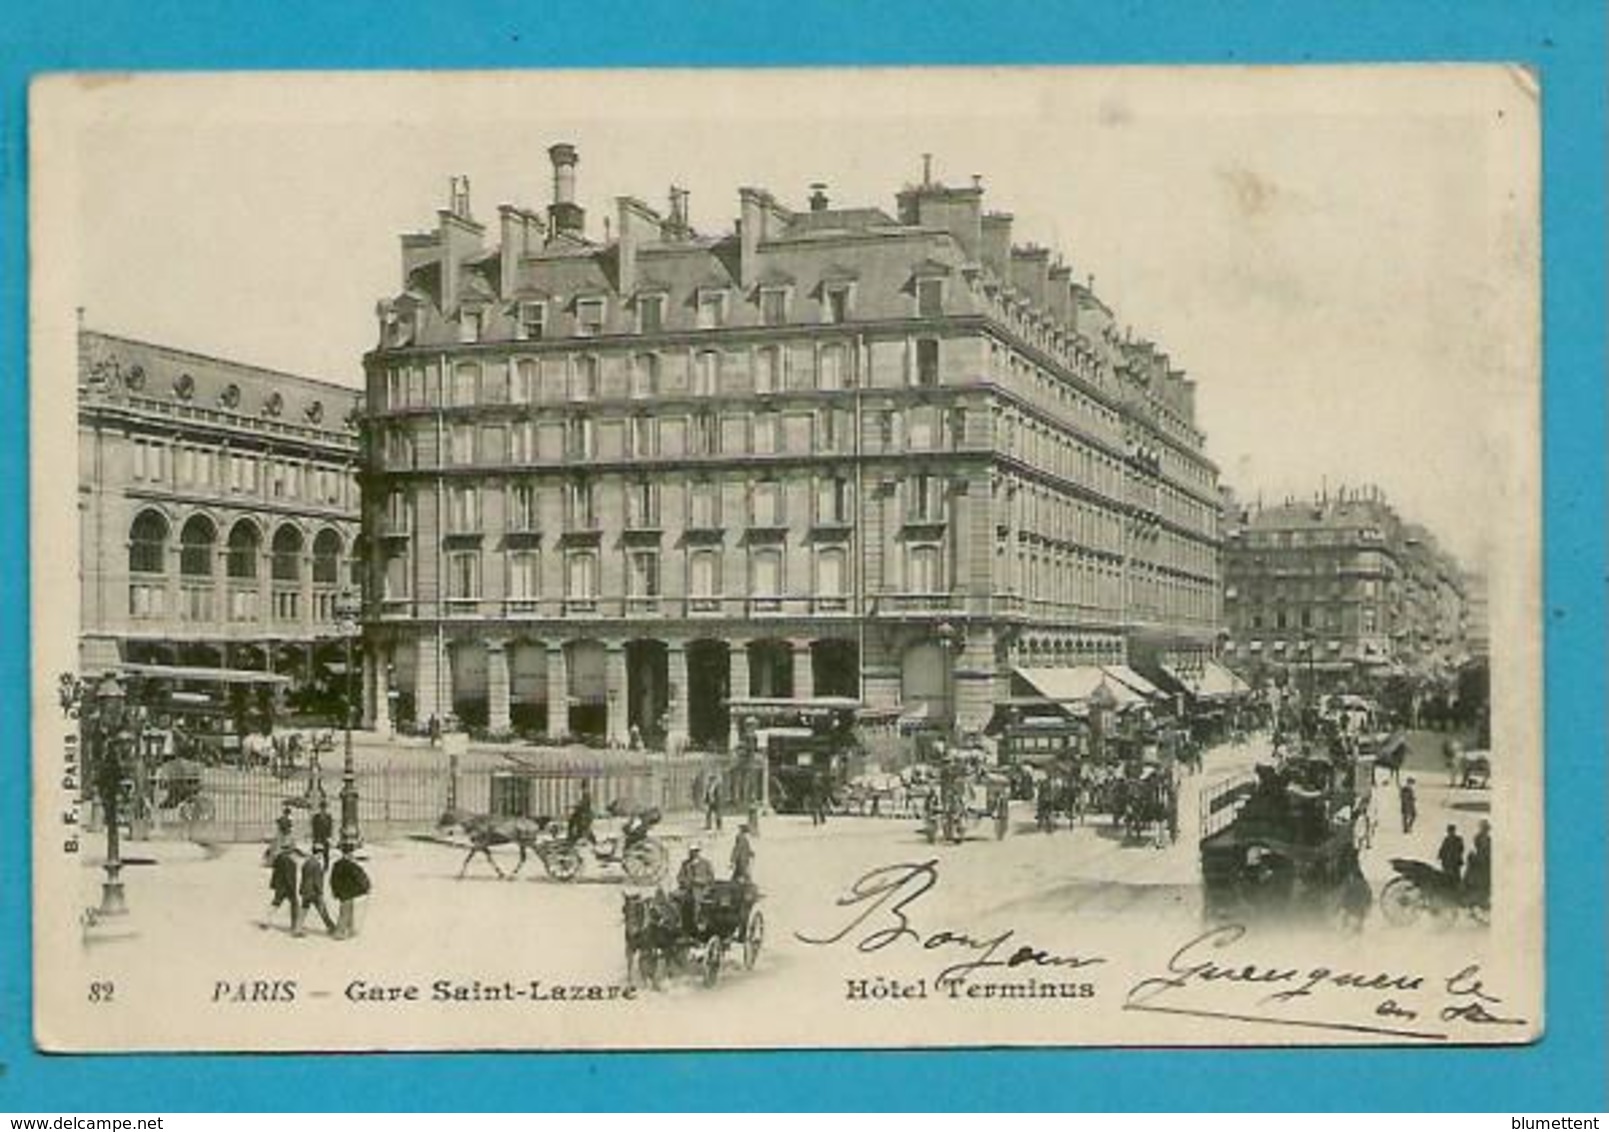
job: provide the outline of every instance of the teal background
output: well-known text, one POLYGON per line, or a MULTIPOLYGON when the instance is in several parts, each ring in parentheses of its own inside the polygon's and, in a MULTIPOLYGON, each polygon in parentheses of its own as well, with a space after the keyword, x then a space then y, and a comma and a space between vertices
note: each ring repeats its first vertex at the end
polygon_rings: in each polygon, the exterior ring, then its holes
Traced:
POLYGON ((31 1047, 27 870, 27 558, 17 551, 0 562, 0 752, 0 926, 0 1111, 74 1112, 209 1109, 846 1108, 1315 1109, 1606 1110, 1605 993, 1605 660, 1605 10, 1598 0, 1160 2, 1052 3, 644 3, 613 5, 392 0, 385 4, 37 2, 0 14, 0 530, 27 530, 26 269, 26 84, 33 74, 60 69, 431 68, 554 66, 1194 62, 1269 63, 1445 59, 1522 62, 1539 71, 1544 92, 1546 528, 1548 857, 1548 1034, 1538 1046, 1509 1050, 1183 1052, 1179 1051, 579 1055, 42 1057, 31 1047))

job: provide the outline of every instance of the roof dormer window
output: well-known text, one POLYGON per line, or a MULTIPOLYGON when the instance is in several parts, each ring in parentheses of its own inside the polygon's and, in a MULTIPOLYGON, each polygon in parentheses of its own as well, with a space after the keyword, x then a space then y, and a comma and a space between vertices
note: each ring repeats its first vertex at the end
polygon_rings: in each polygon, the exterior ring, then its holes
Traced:
POLYGON ((664 317, 666 306, 666 295, 660 292, 640 295, 636 301, 637 327, 638 332, 644 334, 660 333, 664 327, 664 317))
POLYGON ((458 339, 461 344, 477 343, 482 340, 483 326, 483 311, 479 308, 466 307, 461 310, 459 316, 458 339))
POLYGON ((786 286, 767 286, 760 289, 760 304, 763 325, 778 326, 786 324, 788 318, 789 290, 786 286))
POLYGON ((698 329, 704 330, 720 328, 726 324, 728 295, 726 289, 712 288, 701 288, 697 295, 697 309, 696 324, 698 329))
POLYGON ((576 325, 575 335, 583 337, 592 337, 600 335, 604 332, 605 314, 605 299, 601 297, 577 298, 575 305, 576 325))

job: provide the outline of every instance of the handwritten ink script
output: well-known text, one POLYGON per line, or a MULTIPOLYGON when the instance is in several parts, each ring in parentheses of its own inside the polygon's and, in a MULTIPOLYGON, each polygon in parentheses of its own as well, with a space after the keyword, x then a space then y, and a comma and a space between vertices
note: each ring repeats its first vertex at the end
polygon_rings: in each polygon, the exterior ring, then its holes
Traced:
POLYGON ((795 932, 797 940, 815 946, 847 945, 863 953, 878 953, 901 945, 933 954, 946 964, 933 976, 935 985, 946 988, 952 997, 977 973, 1024 969, 1065 973, 1105 963, 1103 956, 1056 953, 1019 937, 1014 927, 992 933, 951 926, 918 926, 917 907, 939 884, 938 859, 919 862, 892 864, 873 869, 859 877, 837 901, 835 907, 849 910, 848 919, 830 933, 818 936, 795 932))
POLYGON ((1252 954, 1246 926, 1230 923, 1202 932, 1171 953, 1163 972, 1136 981, 1125 995, 1125 1010, 1429 1041, 1469 1039, 1473 1027, 1526 1025, 1528 1020, 1505 1013, 1502 997, 1488 988, 1479 964, 1464 965, 1451 974, 1267 961, 1252 954))

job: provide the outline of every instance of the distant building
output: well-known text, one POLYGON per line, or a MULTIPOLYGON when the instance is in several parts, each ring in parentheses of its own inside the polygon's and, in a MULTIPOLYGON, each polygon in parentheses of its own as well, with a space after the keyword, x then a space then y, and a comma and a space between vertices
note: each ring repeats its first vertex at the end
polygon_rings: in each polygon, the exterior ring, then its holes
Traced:
POLYGON ((81 664, 86 673, 145 665, 215 683, 220 669, 278 673, 305 684, 324 660, 319 651, 335 640, 334 598, 351 581, 358 526, 357 454, 358 389, 84 329, 79 336, 78 394, 81 604, 81 664))
POLYGON ((1225 537, 1225 656, 1242 672, 1314 676, 1321 684, 1335 675, 1404 672, 1445 673, 1468 656, 1463 572, 1425 527, 1407 522, 1376 492, 1343 491, 1334 496, 1267 507, 1232 507, 1225 537))
POLYGON ((631 196, 617 198, 611 239, 594 242, 575 197, 576 150, 552 146, 554 197, 545 214, 502 205, 491 245, 459 177, 433 231, 402 236, 401 292, 380 304, 380 345, 366 357, 369 417, 364 524, 372 544, 369 717, 385 727, 390 703, 417 722, 450 714, 488 726, 725 745, 737 723, 730 704, 748 698, 848 697, 948 725, 983 726, 1016 667, 1124 662, 1131 644, 1204 657, 1213 649, 1220 610, 1217 474, 1194 418, 1194 386, 1157 346, 1129 338, 1087 284, 1045 248, 1013 246, 1011 216, 983 211, 983 188, 923 181, 898 192, 894 209, 832 206, 821 184, 797 212, 759 188, 740 189, 736 232, 708 235, 693 230, 687 193, 673 188, 664 215, 631 196))

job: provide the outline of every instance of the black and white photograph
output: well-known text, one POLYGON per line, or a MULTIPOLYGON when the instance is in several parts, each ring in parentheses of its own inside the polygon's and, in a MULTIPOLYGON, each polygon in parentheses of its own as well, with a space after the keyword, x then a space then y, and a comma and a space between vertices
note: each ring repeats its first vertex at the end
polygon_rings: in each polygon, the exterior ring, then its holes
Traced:
POLYGON ((1441 66, 65 75, 36 81, 31 100, 35 1031, 41 1047, 59 1051, 637 1049, 1520 1043, 1543 1034, 1539 86, 1520 68, 1441 66))

